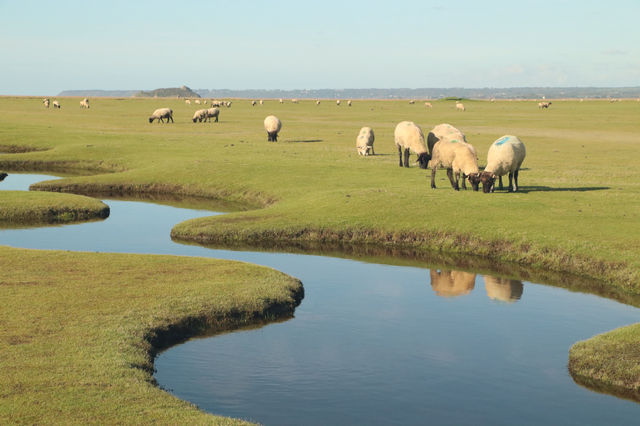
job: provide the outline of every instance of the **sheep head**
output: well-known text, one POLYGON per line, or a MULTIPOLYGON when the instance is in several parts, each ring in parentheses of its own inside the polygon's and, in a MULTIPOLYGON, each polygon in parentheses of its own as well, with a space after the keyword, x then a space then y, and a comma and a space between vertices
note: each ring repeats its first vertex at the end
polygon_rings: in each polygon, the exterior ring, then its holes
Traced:
MULTIPOLYGON (((469 181, 474 191, 478 191, 479 189, 479 185, 481 181, 481 178, 479 173, 472 173, 468 175, 468 177, 469 181)), ((484 190, 484 185, 483 188, 484 190)))
POLYGON ((497 177, 494 173, 486 171, 483 171, 478 177, 480 182, 482 182, 483 190, 484 193, 487 193, 492 192, 494 187, 495 181, 497 177))
POLYGON ((431 158, 429 154, 425 152, 426 153, 419 154, 416 163, 418 163, 420 168, 424 169, 428 169, 428 164, 431 158))

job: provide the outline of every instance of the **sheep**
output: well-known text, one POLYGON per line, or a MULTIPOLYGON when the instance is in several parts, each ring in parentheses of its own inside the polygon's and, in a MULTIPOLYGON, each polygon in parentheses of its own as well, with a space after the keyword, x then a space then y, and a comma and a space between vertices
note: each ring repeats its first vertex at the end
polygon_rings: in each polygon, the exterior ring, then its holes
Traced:
POLYGON ((394 133, 395 144, 398 149, 400 167, 409 167, 409 161, 410 151, 412 151, 418 155, 417 162, 422 169, 426 169, 430 158, 425 142, 424 136, 421 128, 414 123, 409 121, 402 121, 396 127, 394 133), (404 165, 403 162, 403 152, 404 154, 404 165))
POLYGON ((338 107, 341 103, 341 102, 338 98, 338 100, 336 100, 336 104, 338 107))
POLYGON ((227 101, 226 103, 226 107, 229 108, 231 107, 232 103, 232 101, 227 101))
POLYGON ((538 105, 539 109, 548 109, 552 102, 539 102, 538 105))
POLYGON ((297 104, 298 103, 298 99, 295 99, 295 98, 291 100, 292 103, 297 104))
MULTIPOLYGON (((432 156, 434 146, 439 140, 444 139, 454 139, 461 140, 466 143, 467 143, 466 137, 463 132, 451 125, 447 123, 443 123, 436 126, 428 133, 427 138, 427 144, 429 152, 432 156)), ((475 153, 475 147, 474 150, 475 153)))
POLYGON ((348 100, 347 104, 350 108, 352 105, 352 101, 350 100, 348 100))
POLYGON ((265 104, 264 103, 264 102, 261 98, 259 101, 260 106, 261 105, 265 104))
POLYGON ((191 104, 191 101, 188 99, 187 100, 186 98, 185 103, 189 105, 191 104))
POLYGON ((284 101, 281 97, 279 100, 280 105, 281 104, 285 103, 284 102, 284 101))
POLYGON ((282 125, 280 120, 276 116, 270 115, 265 118, 264 123, 264 127, 267 132, 268 136, 268 141, 277 142, 277 138, 278 134, 281 129, 282 125))
POLYGON ((459 102, 456 102, 455 108, 457 109, 455 110, 464 111, 462 112, 466 111, 466 109, 463 103, 459 102))
POLYGON ((56 108, 60 109, 61 107, 60 103, 56 100, 54 100, 52 104, 54 108, 56 108))
POLYGON ((254 100, 252 100, 251 103, 252 106, 255 106, 257 102, 254 100))
POLYGON ((316 105, 320 105, 321 101, 320 100, 316 100, 316 105))
POLYGON ((409 104, 415 104, 415 100, 411 100, 410 99, 409 104))
POLYGON ((426 102, 424 103, 425 107, 430 108, 432 108, 432 104, 430 102, 426 102))
POLYGON ((80 105, 82 108, 86 108, 88 109, 90 108, 89 103, 89 99, 85 98, 81 101, 80 100, 80 105))
POLYGON ((499 277, 496 277, 488 275, 484 275, 485 287, 487 295, 490 299, 510 303, 518 301, 522 296, 524 287, 522 281, 499 277))
POLYGON ((50 106, 50 102, 48 98, 47 98, 43 100, 43 103, 46 108, 49 108, 50 106))
POLYGON ((155 120, 159 120, 157 121, 160 122, 164 123, 164 119, 167 119, 167 123, 169 120, 173 123, 174 122, 173 117, 173 111, 169 108, 159 108, 158 110, 157 108, 149 118, 149 123, 151 123, 155 120))
POLYGON ((454 297, 468 294, 470 292, 474 289, 475 285, 476 274, 464 271, 446 270, 442 270, 430 269, 430 280, 432 288, 438 296, 445 297, 454 297))
POLYGON ((205 99, 204 101, 203 99, 203 104, 206 105, 207 105, 208 101, 205 99))
POLYGON ((215 122, 219 122, 219 115, 220 111, 218 107, 213 107, 205 110, 206 112, 205 121, 207 121, 211 122, 211 118, 215 118, 215 122))
POLYGON ((201 104, 201 101, 198 99, 197 99, 194 101, 196 105, 197 103, 198 105, 201 104))
POLYGON ((1 173, 0 174, 0 182, 4 180, 8 175, 7 173, 3 172, 1 173))
POLYGON ((516 192, 518 188, 518 177, 520 168, 526 156, 526 149, 524 144, 518 137, 511 135, 505 135, 495 141, 489 148, 487 160, 487 165, 484 170, 480 175, 484 193, 494 192, 495 182, 496 177, 499 177, 499 189, 503 189, 502 176, 508 173, 509 177, 509 192, 516 192))
POLYGON ((437 168, 441 166, 447 169, 447 175, 453 188, 459 190, 459 180, 461 172, 462 174, 462 188, 466 189, 465 179, 468 177, 474 191, 478 190, 480 181, 478 163, 476 150, 471 144, 467 143, 463 134, 452 126, 445 124, 437 126, 431 131, 428 137, 431 155, 431 161, 429 165, 431 169, 431 188, 436 189, 435 176, 437 168), (438 128, 448 129, 448 133, 443 134, 438 128), (440 137, 431 137, 437 133, 440 134, 440 137), (455 173, 455 182, 453 177, 455 173))
POLYGON ((357 151, 359 155, 368 156, 370 150, 371 155, 375 155, 373 147, 375 137, 373 131, 371 127, 362 127, 357 137, 356 141, 356 145, 357 151))
POLYGON ((207 109, 200 109, 195 111, 193 116, 192 120, 195 124, 196 120, 197 122, 201 122, 207 118, 207 109))

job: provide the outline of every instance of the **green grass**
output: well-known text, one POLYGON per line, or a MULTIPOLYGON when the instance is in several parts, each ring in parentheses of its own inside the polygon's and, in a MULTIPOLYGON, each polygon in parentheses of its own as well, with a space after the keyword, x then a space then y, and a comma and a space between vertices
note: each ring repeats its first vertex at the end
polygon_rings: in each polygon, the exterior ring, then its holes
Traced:
POLYGON ((205 243, 311 248, 318 244, 397 249, 425 255, 434 251, 463 258, 479 256, 493 263, 507 263, 599 281, 599 292, 634 297, 640 293, 640 172, 638 102, 555 101, 549 110, 539 110, 535 101, 465 101, 466 112, 457 112, 452 101, 434 101, 431 109, 401 101, 354 101, 353 107, 327 102, 302 101, 298 104, 270 102, 252 107, 249 101, 235 100, 231 109, 221 108, 220 123, 193 124, 190 119, 196 107, 175 99, 91 99, 91 110, 79 109, 79 99, 61 99, 62 110, 46 110, 36 98, 0 98, 0 150, 15 152, 0 156, 0 170, 74 171, 91 175, 40 184, 39 189, 83 193, 159 194, 168 193, 229 201, 244 206, 244 211, 177 224, 172 233, 174 238, 205 243), (436 191, 429 188, 426 170, 400 168, 393 140, 393 128, 401 120, 413 120, 425 130, 445 121, 461 129, 477 149, 482 167, 490 144, 505 133, 520 136, 528 150, 520 176, 520 194, 453 192, 443 171, 438 171, 436 191), (359 129, 366 125, 374 128, 376 157, 358 157, 354 144, 359 129), (278 143, 267 143, 262 121, 268 114, 275 114, 284 122, 278 143), (165 106, 173 108, 175 124, 148 124, 147 117, 155 108, 165 106), (16 153, 25 145, 32 151, 16 153))
POLYGON ((0 377, 0 424, 234 424, 242 422, 206 414, 156 387, 152 379, 153 356, 159 348, 212 328, 221 330, 265 319, 292 315, 295 306, 301 298, 302 287, 299 281, 271 269, 230 261, 164 256, 77 253, 12 249, 0 246, 2 273, 0 280, 0 355, 2 373, 0 377))

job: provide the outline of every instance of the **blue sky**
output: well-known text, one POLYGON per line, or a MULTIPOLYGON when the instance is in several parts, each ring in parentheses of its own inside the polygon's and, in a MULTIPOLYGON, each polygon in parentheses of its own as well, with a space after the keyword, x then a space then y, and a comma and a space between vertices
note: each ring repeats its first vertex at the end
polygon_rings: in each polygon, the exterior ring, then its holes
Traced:
POLYGON ((326 0, 321 2, 216 0, 211 1, 64 1, 0 0, 0 94, 53 95, 68 89, 149 89, 186 85, 192 88, 267 89, 303 89, 334 88, 576 86, 640 86, 640 0, 581 1, 571 0, 505 1, 501 0, 343 1, 326 0))

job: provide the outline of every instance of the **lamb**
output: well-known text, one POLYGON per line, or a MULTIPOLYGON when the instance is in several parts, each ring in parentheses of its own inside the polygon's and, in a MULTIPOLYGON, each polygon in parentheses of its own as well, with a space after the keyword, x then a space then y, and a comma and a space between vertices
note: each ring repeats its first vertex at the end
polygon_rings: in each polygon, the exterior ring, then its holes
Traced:
POLYGON ((432 104, 430 102, 426 102, 424 103, 425 107, 430 108, 432 108, 432 104))
POLYGON ((61 107, 60 103, 56 100, 54 100, 52 104, 54 108, 56 108, 60 109, 61 107))
POLYGON ((456 109, 464 112, 466 109, 464 105, 460 102, 456 102, 456 106, 455 104, 456 109))
POLYGON ((268 136, 268 141, 277 142, 277 138, 278 134, 282 127, 281 122, 276 116, 270 115, 265 118, 264 123, 264 127, 267 132, 268 136))
POLYGON ((206 112, 205 121, 207 121, 211 122, 211 118, 215 118, 215 122, 219 122, 219 115, 220 111, 218 107, 213 107, 205 110, 206 112))
POLYGON ((196 120, 197 122, 201 122, 207 118, 207 109, 200 109, 195 111, 193 116, 192 120, 195 124, 196 120))
POLYGON ((81 102, 80 100, 80 105, 82 108, 86 108, 88 109, 90 108, 89 104, 89 100, 86 98, 84 98, 81 102))
POLYGON ((159 120, 157 121, 160 122, 164 123, 164 119, 167 119, 167 123, 169 120, 173 123, 174 122, 173 117, 173 111, 169 108, 159 108, 158 110, 157 108, 149 118, 149 123, 151 123, 155 120, 159 120))
MULTIPOLYGON (((475 148, 466 141, 463 134, 452 126, 444 124, 433 129, 430 135, 439 127, 450 126, 450 133, 442 135, 431 147, 431 161, 429 165, 432 170, 431 177, 431 188, 436 189, 435 176, 437 168, 441 166, 447 169, 447 175, 453 188, 459 190, 459 180, 461 172, 462 174, 462 187, 466 190, 465 178, 468 177, 474 191, 478 191, 480 179, 477 156, 475 148), (455 174, 455 182, 452 176, 455 174)), ((435 139, 429 138, 430 145, 435 139)))
POLYGON ((508 173, 509 177, 509 192, 516 192, 518 188, 518 180, 519 170, 526 155, 526 149, 524 144, 518 137, 511 135, 505 135, 495 141, 489 149, 487 160, 487 165, 480 176, 484 193, 494 192, 495 180, 499 176, 499 189, 503 189, 502 176, 508 173))
POLYGON ((373 147, 375 137, 373 131, 371 127, 362 127, 357 137, 356 141, 356 145, 357 151, 359 155, 368 156, 370 150, 371 155, 375 155, 373 147))
POLYGON ((539 102, 538 105, 539 109, 548 109, 552 102, 539 102))
POLYGON ((414 123, 409 121, 403 121, 398 124, 395 129, 394 134, 395 145, 397 146, 399 155, 399 163, 400 167, 409 167, 409 161, 410 151, 412 151, 418 155, 417 164, 418 162, 421 169, 426 169, 430 158, 425 142, 424 136, 421 128, 414 123), (403 151, 404 153, 404 165, 403 162, 403 151))

